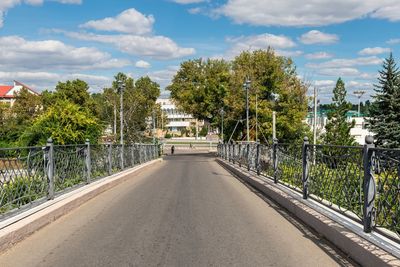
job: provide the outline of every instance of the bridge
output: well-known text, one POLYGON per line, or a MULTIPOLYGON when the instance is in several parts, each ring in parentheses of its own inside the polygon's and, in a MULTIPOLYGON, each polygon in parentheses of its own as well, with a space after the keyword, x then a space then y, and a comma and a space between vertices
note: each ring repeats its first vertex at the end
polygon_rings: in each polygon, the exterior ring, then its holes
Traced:
MULTIPOLYGON (((60 195, 55 194, 53 199, 25 211, 31 214, 18 213, 0 223, 0 239, 2 251, 0 258, 0 266, 354 266, 359 264, 350 253, 327 238, 327 234, 296 214, 277 199, 248 179, 257 179, 257 174, 221 159, 217 159, 215 153, 191 150, 179 150, 173 155, 165 155, 162 160, 150 157, 147 161, 125 170, 60 195)), ((360 263, 373 266, 378 262, 393 265, 400 264, 395 256, 372 243, 361 253, 371 264, 360 263)), ((365 243, 369 240, 351 240, 354 244, 365 243)), ((325 223, 339 232, 337 228, 325 218, 325 223)), ((263 181, 262 186, 269 187, 263 181)), ((338 240, 341 234, 335 234, 338 240)))

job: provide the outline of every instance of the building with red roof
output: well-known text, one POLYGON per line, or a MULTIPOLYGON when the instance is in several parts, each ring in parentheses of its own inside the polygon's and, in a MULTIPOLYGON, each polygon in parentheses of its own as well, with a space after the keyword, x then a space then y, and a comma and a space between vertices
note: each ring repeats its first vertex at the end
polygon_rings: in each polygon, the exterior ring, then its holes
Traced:
POLYGON ((25 88, 29 92, 35 95, 39 95, 40 94, 28 86, 22 83, 15 80, 14 81, 14 85, 12 86, 4 85, 0 85, 0 102, 4 103, 8 103, 11 107, 12 106, 16 99, 16 95, 21 89, 25 88))

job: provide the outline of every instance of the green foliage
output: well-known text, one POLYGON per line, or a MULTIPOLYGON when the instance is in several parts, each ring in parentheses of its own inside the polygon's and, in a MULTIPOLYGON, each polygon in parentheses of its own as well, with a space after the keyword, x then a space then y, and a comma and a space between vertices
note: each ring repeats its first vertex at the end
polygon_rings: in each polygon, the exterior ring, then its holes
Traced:
POLYGON ((46 196, 46 183, 39 177, 19 177, 17 179, 4 184, 0 189, 0 213, 3 213, 9 210, 20 207, 29 203, 39 198, 46 196))
MULTIPOLYGON (((115 77, 113 84, 114 95, 113 93, 104 91, 104 94, 108 93, 107 99, 110 99, 111 104, 115 100, 119 117, 120 107, 118 90, 118 80, 122 81, 125 85, 125 89, 123 93, 124 111, 124 137, 127 143, 137 142, 139 140, 143 140, 145 131, 148 126, 146 119, 152 116, 154 111, 155 115, 161 114, 160 106, 155 103, 160 94, 160 88, 158 84, 154 82, 147 76, 139 78, 136 82, 122 73, 118 73, 115 77)), ((118 130, 117 133, 119 133, 119 123, 117 126, 118 130)))
POLYGON ((208 132, 208 127, 207 126, 203 126, 199 133, 199 137, 200 136, 204 137, 207 136, 208 132))
POLYGON ((400 73, 392 54, 384 60, 382 70, 379 71, 380 76, 374 90, 376 94, 373 97, 373 102, 370 111, 370 121, 369 119, 370 130, 375 133, 375 137, 376 143, 380 146, 395 148, 400 147, 400 112, 399 114, 400 106, 400 73))
POLYGON ((172 84, 167 88, 171 93, 171 98, 174 99, 178 107, 185 111, 186 113, 191 114, 196 118, 213 122, 214 123, 219 123, 219 119, 217 115, 220 109, 224 107, 224 99, 226 96, 229 85, 230 75, 230 64, 223 60, 218 60, 210 59, 206 60, 200 59, 196 59, 183 62, 179 70, 173 79, 172 84))
POLYGON ((51 137, 55 144, 73 144, 84 143, 87 138, 93 143, 96 143, 101 134, 102 129, 96 118, 86 110, 78 106, 78 105, 65 100, 61 100, 47 109, 47 111, 36 119, 31 126, 26 129, 20 138, 20 143, 24 145, 30 145, 45 144, 47 139, 51 137))
MULTIPOLYGON (((250 52, 243 52, 231 62, 209 59, 205 61, 201 59, 183 62, 179 71, 168 88, 171 92, 171 96, 179 107, 189 114, 193 114, 195 118, 207 120, 215 127, 221 127, 221 116, 219 111, 222 107, 225 111, 224 122, 224 132, 229 133, 233 132, 237 121, 245 119, 245 92, 243 84, 248 78, 251 82, 251 87, 249 92, 251 139, 255 140, 255 131, 256 95, 260 138, 261 132, 268 138, 272 138, 272 111, 277 111, 277 126, 278 138, 283 141, 301 140, 308 129, 302 122, 307 112, 306 86, 297 78, 295 68, 291 59, 275 55, 272 49, 250 52), (276 94, 279 98, 275 99, 276 94)), ((245 123, 239 123, 233 137, 235 139, 242 139, 245 135, 245 123)), ((230 134, 225 134, 225 139, 229 138, 230 134)))
POLYGON ((341 145, 354 145, 355 143, 354 137, 350 135, 350 129, 354 126, 355 122, 348 123, 347 120, 346 114, 351 108, 351 103, 346 101, 346 93, 345 85, 341 78, 339 78, 333 91, 332 103, 330 106, 330 111, 327 113, 328 117, 328 122, 325 127, 326 131, 327 132, 323 135, 323 139, 326 144, 341 145))

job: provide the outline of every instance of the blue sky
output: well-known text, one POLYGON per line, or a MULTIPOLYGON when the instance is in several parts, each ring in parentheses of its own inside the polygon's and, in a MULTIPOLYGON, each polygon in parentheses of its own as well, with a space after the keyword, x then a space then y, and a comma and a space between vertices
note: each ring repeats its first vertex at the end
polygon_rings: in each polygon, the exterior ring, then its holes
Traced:
POLYGON ((339 76, 345 80, 350 101, 357 102, 352 92, 356 90, 367 90, 366 99, 373 93, 372 88, 383 60, 392 51, 397 60, 400 46, 400 1, 396 0, 238 0, 6 0, 0 0, 0 84, 10 84, 15 79, 30 85, 38 90, 53 89, 57 81, 79 78, 89 82, 92 91, 98 91, 111 84, 114 75, 120 70, 136 78, 147 74, 163 88, 168 85, 182 61, 193 58, 206 57, 231 59, 243 50, 265 49, 270 45, 278 54, 292 57, 297 67, 299 76, 318 88, 322 102, 330 102, 332 88, 339 76))

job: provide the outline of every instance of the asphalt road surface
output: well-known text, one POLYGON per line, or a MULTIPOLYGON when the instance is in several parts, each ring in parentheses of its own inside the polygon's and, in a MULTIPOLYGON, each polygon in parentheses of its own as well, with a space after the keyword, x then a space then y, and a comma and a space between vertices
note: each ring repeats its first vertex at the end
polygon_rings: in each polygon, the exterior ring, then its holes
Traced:
POLYGON ((98 196, 62 218, 42 229, 0 256, 0 266, 147 266, 325 266, 351 265, 344 256, 269 200, 258 194, 232 176, 215 162, 214 158, 207 154, 177 154, 170 156, 166 156, 163 162, 143 171, 128 181, 98 196))

